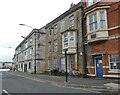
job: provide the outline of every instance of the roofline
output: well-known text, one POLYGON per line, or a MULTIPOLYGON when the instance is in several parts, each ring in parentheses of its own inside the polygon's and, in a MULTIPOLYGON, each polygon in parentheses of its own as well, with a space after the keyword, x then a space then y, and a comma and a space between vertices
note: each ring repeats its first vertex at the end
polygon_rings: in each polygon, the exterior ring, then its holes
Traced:
POLYGON ((79 2, 79 3, 75 5, 62 14, 47 24, 46 23, 45 29, 46 29, 50 26, 54 24, 62 19, 66 16, 77 10, 78 10, 78 9, 83 7, 83 3, 82 5, 83 2, 79 2))
POLYGON ((36 28, 31 31, 27 36, 28 37, 24 37, 26 38, 14 49, 16 50, 29 38, 32 34, 36 33, 47 34, 44 32, 39 31, 42 30, 44 27, 43 27, 39 29, 37 29, 36 28), (35 30, 39 30, 37 31, 35 30))

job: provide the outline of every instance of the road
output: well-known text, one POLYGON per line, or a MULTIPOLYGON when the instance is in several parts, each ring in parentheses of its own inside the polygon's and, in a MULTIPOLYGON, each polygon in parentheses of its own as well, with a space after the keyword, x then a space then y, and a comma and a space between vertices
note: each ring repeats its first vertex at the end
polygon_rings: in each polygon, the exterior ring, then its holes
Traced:
POLYGON ((3 93, 9 93, 11 95, 11 93, 92 93, 83 89, 76 89, 67 87, 63 87, 55 86, 50 84, 44 83, 34 80, 26 78, 11 74, 8 72, 3 72, 2 75, 2 89, 3 93))

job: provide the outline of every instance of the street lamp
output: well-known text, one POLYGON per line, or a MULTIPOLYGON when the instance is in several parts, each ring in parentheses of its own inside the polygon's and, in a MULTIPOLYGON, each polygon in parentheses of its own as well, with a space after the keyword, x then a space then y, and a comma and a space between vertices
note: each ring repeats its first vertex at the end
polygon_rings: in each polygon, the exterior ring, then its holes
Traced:
POLYGON ((66 82, 68 82, 68 78, 67 65, 67 50, 69 49, 64 49, 65 53, 65 59, 66 71, 66 82))
MULTIPOLYGON (((36 31, 35 30, 39 31, 37 30, 39 29, 37 29, 25 24, 19 24, 19 25, 28 27, 32 29, 35 33, 35 56, 34 63, 35 61, 34 66, 34 74, 36 74, 36 31)), ((20 36, 23 38, 26 38, 22 36, 20 36)))

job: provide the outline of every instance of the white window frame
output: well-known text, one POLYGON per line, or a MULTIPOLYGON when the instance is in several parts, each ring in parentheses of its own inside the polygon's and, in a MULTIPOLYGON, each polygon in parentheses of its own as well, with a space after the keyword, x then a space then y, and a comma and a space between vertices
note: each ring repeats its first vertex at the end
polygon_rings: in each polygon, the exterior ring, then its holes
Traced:
POLYGON ((65 57, 61 58, 61 70, 64 70, 65 72, 65 58, 63 58, 65 57))
POLYGON ((74 15, 70 16, 69 19, 70 27, 74 27, 74 23, 75 25, 74 20, 74 15))
POLYGON ((118 72, 119 71, 120 73, 120 69, 117 69, 118 67, 116 67, 116 70, 115 67, 116 66, 117 66, 117 63, 119 63, 120 65, 120 60, 118 61, 115 60, 117 59, 113 59, 116 61, 110 61, 110 56, 113 55, 117 55, 119 57, 118 60, 120 58, 119 54, 110 54, 109 56, 108 54, 109 64, 109 70, 112 71, 118 72), (111 64, 113 64, 114 65, 113 69, 111 68, 111 64))
POLYGON ((65 21, 63 19, 60 23, 60 30, 61 32, 65 30, 65 21))
POLYGON ((70 36, 69 41, 70 39, 69 43, 70 41, 70 47, 74 47, 74 41, 75 43, 74 39, 75 40, 74 32, 70 32, 69 31, 70 36), (70 34, 72 33, 72 35, 70 34))
POLYGON ((57 52, 57 40, 55 40, 54 43, 54 52, 57 52))
POLYGON ((87 16, 87 32, 90 33, 95 32, 99 30, 99 31, 102 30, 107 30, 108 27, 107 22, 107 14, 106 9, 102 10, 98 10, 92 13, 87 16), (94 14, 96 13, 97 23, 97 29, 91 30, 90 31, 90 26, 89 23, 90 25, 90 21, 89 17, 94 14), (102 28, 100 28, 100 20, 101 22, 100 16, 100 12, 104 12, 105 22, 104 20, 105 26, 102 28))
POLYGON ((94 0, 87 0, 87 6, 89 6, 93 5, 94 0))
POLYGON ((54 25, 54 35, 58 34, 57 33, 57 25, 58 24, 54 25))
POLYGON ((67 32, 63 34, 63 39, 64 37, 63 42, 64 48, 68 47, 68 32, 67 32))
POLYGON ((98 26, 97 23, 98 25, 97 18, 97 13, 93 13, 95 14, 91 14, 89 17, 89 29, 90 31, 94 31, 97 30, 98 26), (93 27, 90 27, 91 26, 93 27))

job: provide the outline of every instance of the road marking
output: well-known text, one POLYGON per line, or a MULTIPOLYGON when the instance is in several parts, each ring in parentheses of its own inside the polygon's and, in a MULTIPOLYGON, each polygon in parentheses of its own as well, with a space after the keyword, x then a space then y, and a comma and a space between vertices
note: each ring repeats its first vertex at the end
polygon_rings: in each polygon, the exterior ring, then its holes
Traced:
POLYGON ((10 69, 0 69, 0 71, 10 71, 10 69))
POLYGON ((10 95, 5 89, 1 90, 8 95, 10 95))

